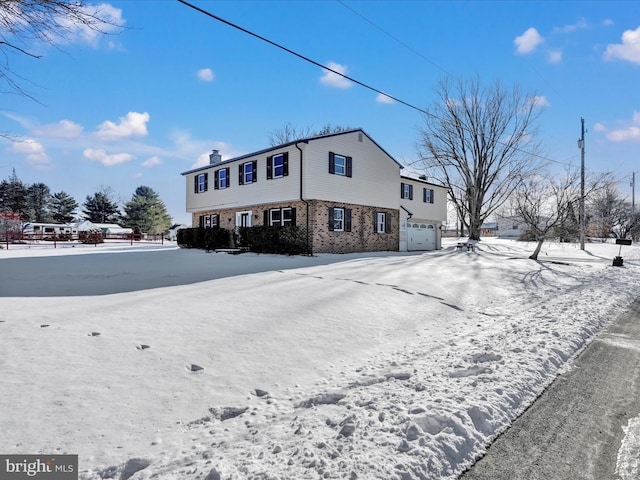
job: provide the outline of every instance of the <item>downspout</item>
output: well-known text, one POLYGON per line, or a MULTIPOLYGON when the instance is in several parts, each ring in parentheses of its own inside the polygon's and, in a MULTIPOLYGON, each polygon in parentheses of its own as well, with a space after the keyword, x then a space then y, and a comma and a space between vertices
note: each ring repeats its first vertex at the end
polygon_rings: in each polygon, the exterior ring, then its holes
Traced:
MULTIPOLYGON (((309 216, 310 210, 308 201, 304 199, 303 190, 303 151, 298 145, 297 141, 294 146, 299 150, 300 154, 300 200, 305 203, 306 209, 306 245, 308 253, 312 256, 312 252, 310 246, 310 220, 309 216)), ((302 143, 308 144, 307 139, 302 143)))

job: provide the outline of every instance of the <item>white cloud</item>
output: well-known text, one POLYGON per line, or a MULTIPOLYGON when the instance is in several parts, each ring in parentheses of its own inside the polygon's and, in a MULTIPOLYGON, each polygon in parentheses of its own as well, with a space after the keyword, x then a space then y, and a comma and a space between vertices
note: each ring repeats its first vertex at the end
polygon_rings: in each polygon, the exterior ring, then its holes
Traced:
POLYGON ((588 28, 588 23, 584 18, 580 18, 575 24, 571 24, 560 27, 555 27, 553 31, 556 33, 571 33, 577 30, 584 29, 588 28))
POLYGON ((640 142, 640 112, 634 112, 634 114, 631 121, 627 121, 625 126, 621 129, 613 130, 606 134, 607 139, 613 142, 636 141, 640 142))
POLYGON ((549 63, 555 64, 561 62, 563 57, 563 52, 559 50, 548 51, 548 59, 549 63))
POLYGON ((102 3, 95 5, 87 5, 81 8, 85 14, 93 16, 104 21, 97 29, 86 25, 75 23, 65 17, 58 20, 60 24, 64 27, 64 39, 70 42, 78 41, 97 47, 100 39, 105 34, 119 32, 126 21, 122 16, 122 10, 114 7, 107 3, 102 3))
POLYGON ((517 36, 513 42, 516 47, 516 54, 527 54, 533 52, 537 47, 540 44, 544 41, 543 37, 541 36, 535 28, 532 27, 527 30, 520 36, 517 36))
POLYGON ((607 130, 606 126, 605 125, 600 123, 596 123, 593 127, 594 131, 601 132, 603 132, 607 130))
POLYGON ((142 137, 148 135, 147 124, 150 118, 148 113, 129 112, 125 117, 120 117, 118 125, 108 120, 104 122, 97 128, 96 136, 101 140, 106 141, 115 140, 133 137, 142 137))
POLYGON ((614 25, 614 21, 611 19, 606 19, 602 21, 602 25, 606 27, 612 26, 614 25))
POLYGON ((530 99, 530 100, 532 104, 536 107, 545 108, 545 107, 549 107, 551 105, 547 98, 544 96, 535 96, 530 99))
POLYGON ((386 95, 381 93, 379 93, 376 98, 376 101, 380 103, 388 104, 392 104, 396 102, 393 99, 386 95))
POLYGON ((62 120, 57 123, 33 127, 32 132, 34 135, 47 137, 68 139, 77 138, 82 134, 83 128, 81 125, 69 120, 62 120))
POLYGON ((634 63, 640 64, 640 26, 635 30, 627 30, 622 35, 622 44, 609 44, 603 57, 608 60, 615 60, 613 59, 625 60, 634 63))
POLYGON ((83 155, 86 159, 99 162, 103 165, 108 167, 117 165, 128 162, 134 159, 134 156, 126 153, 112 154, 107 154, 104 150, 100 149, 94 149, 88 148, 83 151, 83 155))
POLYGON ((210 82, 214 81, 216 77, 213 71, 209 68, 206 68, 198 70, 197 75, 198 79, 201 81, 206 82, 210 82))
POLYGON ((329 62, 327 66, 334 71, 329 71, 330 70, 323 69, 323 74, 320 79, 320 81, 323 85, 334 88, 346 89, 352 87, 353 83, 340 75, 333 72, 335 71, 341 74, 346 75, 347 67, 334 62, 329 62))
POLYGON ((145 162, 141 163, 143 167, 151 167, 159 165, 161 165, 163 162, 159 157, 155 156, 148 158, 145 162))
POLYGON ((44 146, 38 142, 32 139, 28 139, 18 142, 14 142, 11 147, 11 150, 17 153, 24 154, 29 164, 36 169, 41 170, 48 170, 53 168, 50 158, 46 152, 44 146))

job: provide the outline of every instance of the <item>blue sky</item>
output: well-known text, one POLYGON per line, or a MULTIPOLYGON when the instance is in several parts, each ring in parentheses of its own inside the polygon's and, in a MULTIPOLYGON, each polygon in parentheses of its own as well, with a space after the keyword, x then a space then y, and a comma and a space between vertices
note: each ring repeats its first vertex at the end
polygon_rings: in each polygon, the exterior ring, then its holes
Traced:
MULTIPOLYGON (((2 95, 0 131, 13 135, 0 141, 0 178, 8 178, 13 168, 25 183, 44 182, 55 192, 64 190, 81 202, 105 185, 126 202, 140 184, 158 191, 176 222, 191 222, 185 211, 185 179, 179 174, 205 162, 211 149, 219 149, 224 159, 269 147, 269 134, 287 124, 318 129, 327 124, 361 127, 402 164, 417 160, 417 129, 423 120, 418 112, 399 103, 381 101, 376 93, 332 76, 325 71, 175 1, 133 0, 99 4, 101 13, 127 27, 123 31, 100 37, 78 32, 56 46, 34 45, 31 50, 43 57, 9 56, 12 69, 25 79, 22 86, 39 101, 16 95, 2 95)), ((595 172, 613 171, 620 180, 620 192, 630 196, 631 171, 640 172, 640 3, 629 1, 496 1, 192 1, 195 5, 414 105, 423 108, 434 100, 433 88, 443 76, 469 78, 479 75, 484 84, 499 80, 510 86, 515 84, 542 97, 545 107, 538 124, 547 156, 557 162, 579 164, 580 117, 586 118, 586 167, 595 172)))

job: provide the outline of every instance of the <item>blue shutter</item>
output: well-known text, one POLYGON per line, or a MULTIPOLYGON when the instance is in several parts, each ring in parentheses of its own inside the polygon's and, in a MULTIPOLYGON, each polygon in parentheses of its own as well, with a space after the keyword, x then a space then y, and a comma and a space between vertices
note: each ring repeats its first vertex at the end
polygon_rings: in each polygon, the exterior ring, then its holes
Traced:
POLYGON ((391 233, 391 225, 392 227, 391 221, 392 223, 391 213, 389 212, 388 211, 385 215, 385 233, 391 233))
POLYGON ((334 209, 335 208, 331 207, 329 209, 329 223, 328 227, 329 231, 334 231, 334 209))
POLYGON ((288 176, 289 173, 288 152, 285 152, 283 155, 283 176, 288 176))
POLYGON ((204 191, 206 192, 208 189, 208 173, 205 173, 204 176, 204 191))
POLYGON ((350 209, 345 209, 344 230, 347 232, 351 232, 351 218, 352 210, 350 209))
POLYGON ((252 183, 258 182, 257 181, 257 176, 258 178, 257 171, 257 160, 254 160, 252 163, 252 183))
POLYGON ((245 165, 241 164, 239 166, 239 185, 244 185, 244 166, 245 165))
POLYGON ((198 194, 198 175, 196 174, 194 178, 194 193, 198 194))
POLYGON ((335 155, 333 152, 329 152, 329 173, 331 174, 335 174, 335 155))
POLYGON ((412 200, 413 200, 413 185, 409 185, 409 199, 412 200))
POLYGON ((352 177, 352 157, 346 157, 346 176, 348 177, 352 177))
POLYGON ((219 188, 219 170, 216 170, 214 173, 214 190, 220 189, 219 188))
POLYGON ((266 178, 268 179, 272 179, 273 177, 273 156, 269 156, 268 158, 267 156, 267 168, 266 173, 267 171, 266 178))

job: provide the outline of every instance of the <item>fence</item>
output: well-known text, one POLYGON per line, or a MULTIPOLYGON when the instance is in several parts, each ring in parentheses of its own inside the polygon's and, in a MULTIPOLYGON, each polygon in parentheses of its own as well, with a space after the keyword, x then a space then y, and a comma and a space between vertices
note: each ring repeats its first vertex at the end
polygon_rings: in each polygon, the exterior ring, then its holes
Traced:
POLYGON ((97 246, 101 244, 128 243, 131 245, 138 244, 164 244, 164 236, 161 234, 119 234, 113 235, 94 232, 62 233, 43 233, 27 234, 23 232, 17 232, 5 231, 3 241, 5 248, 9 249, 10 245, 14 246, 29 246, 33 245, 48 246, 52 246, 56 249, 58 244, 80 244, 97 246))

